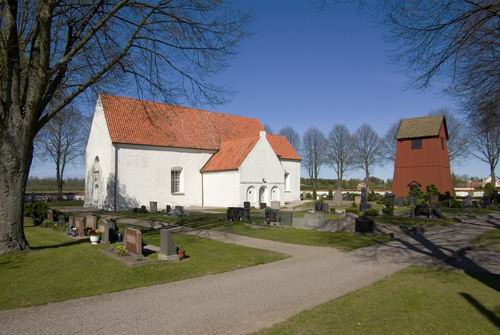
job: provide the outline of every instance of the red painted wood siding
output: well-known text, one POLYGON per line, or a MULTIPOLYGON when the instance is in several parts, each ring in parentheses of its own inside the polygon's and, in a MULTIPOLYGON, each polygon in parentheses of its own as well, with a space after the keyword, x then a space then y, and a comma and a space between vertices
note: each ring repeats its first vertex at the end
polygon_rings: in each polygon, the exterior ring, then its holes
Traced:
POLYGON ((411 139, 398 140, 396 148, 396 157, 392 190, 395 195, 400 197, 408 195, 408 185, 413 181, 419 182, 424 192, 427 185, 434 184, 440 192, 453 192, 451 178, 447 139, 443 124, 441 127, 439 137, 426 138, 422 138, 422 149, 411 149, 411 139), (444 141, 444 149, 441 141, 444 141))

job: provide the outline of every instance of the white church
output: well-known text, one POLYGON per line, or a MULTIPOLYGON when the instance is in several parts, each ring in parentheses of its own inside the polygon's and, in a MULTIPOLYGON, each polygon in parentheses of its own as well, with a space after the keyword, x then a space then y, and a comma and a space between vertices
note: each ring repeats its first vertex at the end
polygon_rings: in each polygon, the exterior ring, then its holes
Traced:
POLYGON ((260 121, 255 119, 129 98, 101 94, 98 98, 86 149, 85 206, 109 210, 128 209, 143 206, 149 207, 149 201, 156 201, 160 209, 168 205, 211 207, 243 206, 243 202, 248 201, 254 206, 272 201, 288 202, 300 200, 300 157, 284 136, 266 134, 260 121))

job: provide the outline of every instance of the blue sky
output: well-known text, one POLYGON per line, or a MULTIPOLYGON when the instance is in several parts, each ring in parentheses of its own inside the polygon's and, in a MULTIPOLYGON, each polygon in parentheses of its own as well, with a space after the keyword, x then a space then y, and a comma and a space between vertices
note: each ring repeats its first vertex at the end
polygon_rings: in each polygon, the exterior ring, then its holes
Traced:
MULTIPOLYGON (((236 93, 230 103, 213 108, 207 105, 207 109, 258 118, 276 131, 285 126, 293 126, 301 135, 308 127, 315 126, 327 134, 335 123, 344 123, 352 132, 363 123, 368 123, 382 136, 392 122, 402 118, 424 115, 434 109, 445 107, 458 112, 458 105, 449 97, 441 93, 439 83, 423 92, 411 88, 409 79, 399 65, 389 62, 390 51, 396 46, 386 41, 384 27, 376 26, 372 18, 357 11, 354 5, 337 4, 333 0, 330 8, 319 12, 309 1, 237 1, 238 7, 251 10, 255 17, 251 29, 255 33, 242 43, 238 54, 228 59, 229 67, 215 78, 215 82, 232 88, 236 93)), ((476 176, 487 176, 489 170, 487 165, 474 158, 452 168, 455 173, 476 176)), ((35 162, 32 169, 32 176, 54 176, 53 167, 48 164, 35 162)), ((375 168, 373 175, 383 178, 392 178, 393 168, 389 165, 375 168)), ((79 164, 68 168, 67 177, 83 177, 83 166, 79 164)), ((325 166, 320 177, 333 178, 333 171, 325 166)), ((358 177, 363 174, 359 171, 349 172, 348 177, 358 177)))

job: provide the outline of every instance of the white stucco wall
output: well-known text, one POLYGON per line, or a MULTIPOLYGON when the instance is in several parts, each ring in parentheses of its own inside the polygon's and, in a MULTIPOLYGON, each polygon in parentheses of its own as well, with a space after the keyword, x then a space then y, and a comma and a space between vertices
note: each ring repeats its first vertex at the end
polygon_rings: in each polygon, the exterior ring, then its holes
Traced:
POLYGON ((239 168, 240 176, 240 194, 241 204, 246 201, 248 188, 253 186, 256 192, 255 202, 251 202, 253 206, 257 207, 259 202, 259 193, 262 188, 264 191, 264 199, 269 206, 272 196, 272 190, 275 186, 278 191, 277 199, 284 205, 284 177, 285 171, 283 167, 271 146, 267 140, 265 132, 261 132, 261 136, 252 150, 247 156, 239 168))
POLYGON ((94 207, 110 209, 113 203, 113 193, 108 191, 113 188, 114 178, 114 148, 110 138, 106 122, 102 105, 100 99, 98 99, 92 122, 90 133, 86 148, 85 161, 85 207, 94 207), (93 171, 94 162, 96 157, 99 157, 99 173, 93 171))
POLYGON ((202 206, 202 177, 200 171, 214 151, 185 149, 181 148, 169 148, 133 145, 118 145, 118 164, 119 208, 126 208, 137 207, 144 205, 149 208, 149 201, 158 201, 158 209, 163 210, 167 204, 173 206, 177 205, 184 206, 202 206), (177 194, 171 194, 171 168, 182 168, 181 191, 177 194))
POLYGON ((300 161, 280 160, 286 172, 289 173, 290 182, 290 187, 288 193, 286 190, 285 193, 284 200, 287 202, 292 201, 296 201, 300 200, 300 187, 301 169, 301 165, 300 161))
POLYGON ((203 173, 204 206, 211 207, 235 207, 242 206, 242 201, 240 197, 240 177, 239 173, 236 169, 235 171, 227 171, 203 173))

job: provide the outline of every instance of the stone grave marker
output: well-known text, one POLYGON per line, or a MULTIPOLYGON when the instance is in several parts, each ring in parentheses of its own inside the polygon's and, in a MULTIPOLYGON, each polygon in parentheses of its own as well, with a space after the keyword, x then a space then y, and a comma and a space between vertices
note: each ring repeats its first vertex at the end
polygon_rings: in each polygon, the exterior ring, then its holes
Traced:
POLYGON ((343 199, 342 192, 340 191, 335 191, 333 195, 333 206, 341 206, 343 203, 343 199))
POLYGON ((158 205, 157 207, 158 203, 155 201, 150 201, 150 207, 149 211, 152 213, 157 213, 158 211, 158 205))
POLYGON ((364 211, 370 208, 371 208, 371 206, 368 202, 367 197, 367 192, 366 188, 363 188, 361 191, 361 201, 359 205, 359 209, 362 211, 364 211))
POLYGON ((324 202, 322 204, 322 212, 325 213, 329 213, 329 207, 328 203, 324 202))
POLYGON ((97 229, 97 217, 94 215, 87 215, 85 216, 86 220, 86 227, 94 230, 97 229))
POLYGON ((246 209, 250 209, 251 207, 251 205, 249 201, 245 201, 243 204, 245 205, 243 207, 246 209))
POLYGON ((374 220, 370 218, 365 216, 362 216, 355 219, 355 232, 358 233, 374 233, 374 226, 375 228, 374 220))
POLYGON ((280 201, 271 201, 270 206, 273 209, 280 209, 280 201))
POLYGON ((98 224, 98 228, 101 233, 101 243, 107 243, 114 242, 115 238, 116 226, 115 222, 110 221, 106 219, 100 219, 98 224))
POLYGON ((160 229, 160 250, 158 254, 158 259, 168 261, 179 261, 179 256, 177 253, 176 248, 173 237, 171 233, 168 229, 162 228, 164 229, 160 229))
POLYGON ((58 215, 58 224, 60 227, 64 227, 66 223, 65 216, 61 214, 62 215, 58 215))
POLYGON ((293 212, 281 212, 280 215, 280 225, 283 226, 292 226, 293 216, 293 212))
POLYGON ((431 194, 429 200, 429 201, 431 208, 435 208, 438 207, 439 203, 439 195, 437 194, 431 194))
POLYGON ((260 209, 262 210, 266 209, 267 205, 267 203, 260 203, 259 206, 260 209))
POLYGON ((185 212, 184 214, 184 207, 182 206, 175 206, 174 213, 174 215, 179 216, 184 216, 185 212))
POLYGON ((324 216, 322 212, 317 212, 313 213, 305 213, 304 216, 304 224, 306 227, 315 228, 320 228, 324 226, 325 224, 325 220, 324 216))
POLYGON ((481 208, 486 208, 490 206, 491 204, 491 198, 486 196, 483 196, 482 199, 481 204, 481 208))
POLYGON ((472 197, 468 196, 465 196, 463 199, 462 206, 464 208, 469 208, 473 207, 472 197))
POLYGON ((396 197, 395 200, 395 205, 398 207, 404 207, 404 199, 405 201, 404 197, 396 197))
POLYGON ((52 209, 48 209, 47 212, 47 221, 50 222, 54 222, 54 211, 52 209))
POLYGON ((170 205, 166 205, 166 214, 169 215, 171 214, 171 206, 170 205))
POLYGON ((133 254, 138 256, 142 256, 142 234, 140 230, 134 228, 126 227, 124 233, 124 246, 128 253, 133 254))
POLYGON ((74 227, 75 225, 75 217, 74 215, 70 215, 68 218, 68 223, 70 227, 74 227))
POLYGON ((76 216, 74 219, 75 226, 78 236, 81 237, 85 236, 85 224, 86 220, 85 217, 81 216, 76 216))
POLYGON ((355 195, 354 200, 355 205, 356 205, 358 208, 361 203, 361 195, 355 195))
POLYGON ((278 209, 273 209, 269 207, 265 209, 265 219, 266 223, 275 222, 279 222, 280 220, 280 210, 278 209))

